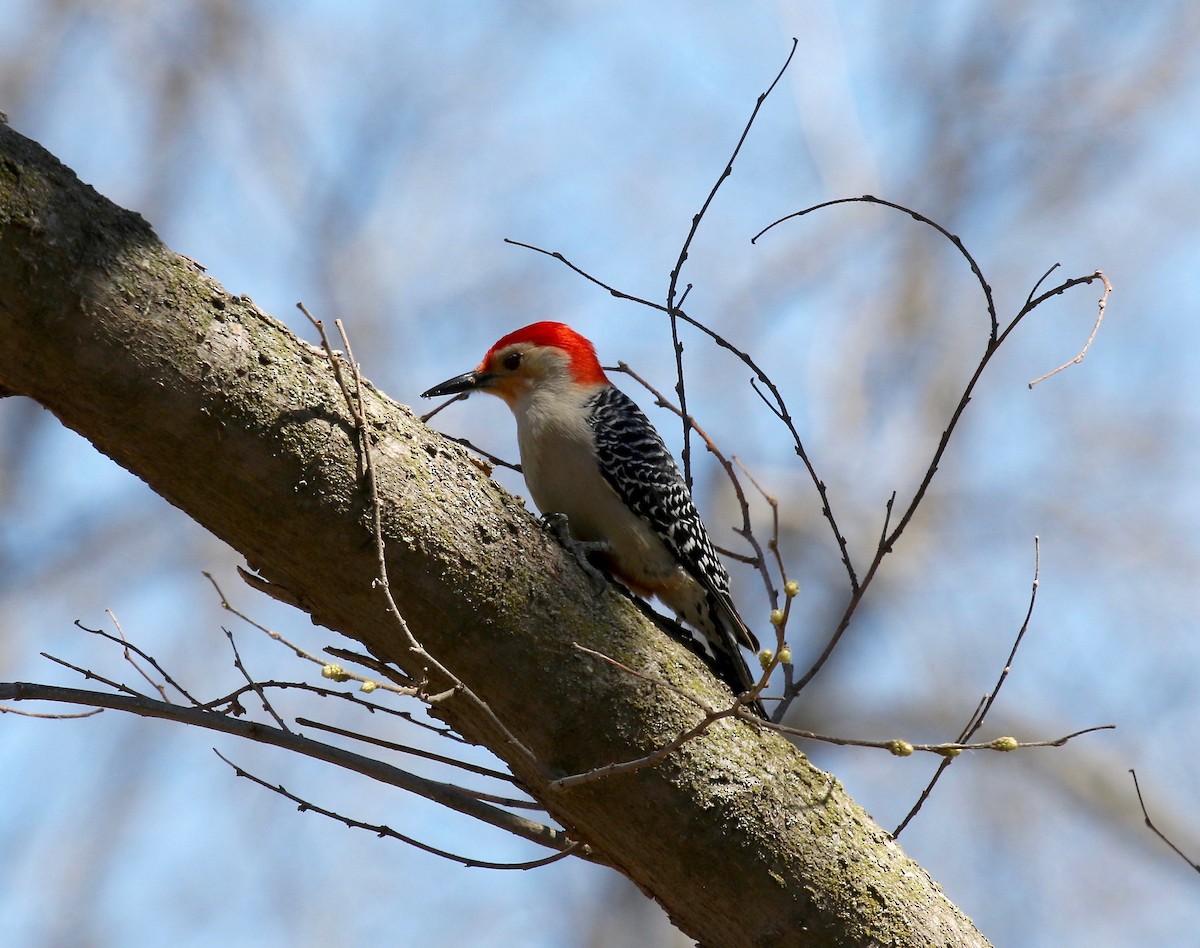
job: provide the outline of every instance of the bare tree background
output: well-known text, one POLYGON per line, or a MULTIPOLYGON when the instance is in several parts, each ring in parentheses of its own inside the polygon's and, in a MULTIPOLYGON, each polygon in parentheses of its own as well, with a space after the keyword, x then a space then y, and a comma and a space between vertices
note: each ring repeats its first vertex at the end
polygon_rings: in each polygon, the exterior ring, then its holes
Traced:
MULTIPOLYGON (((873 542, 886 496, 912 484, 974 359, 984 320, 970 276, 942 243, 910 221, 866 207, 823 212, 751 247, 747 238, 778 215, 825 198, 872 191, 925 210, 965 237, 1012 309, 1049 263, 1084 273, 1102 262, 1119 289, 1103 339, 1082 368, 1028 392, 1024 383, 1076 352, 1091 312, 1071 303, 1043 313, 999 360, 925 510, 843 650, 794 711, 812 729, 945 739, 993 680, 1027 600, 1032 535, 1043 536, 1043 585, 1035 624, 994 723, 1021 735, 1111 718, 1122 730, 1064 754, 961 760, 903 841, 998 944, 1168 943, 1195 929, 1193 875, 1144 831, 1126 768, 1136 765, 1157 823, 1194 854, 1197 767, 1176 743, 1195 721, 1196 430, 1193 311, 1196 16, 1184 6, 1002 4, 972 13, 944 3, 920 8, 749 5, 733 24, 719 6, 675 8, 658 21, 607 5, 509 5, 464 24, 429 9, 332 20, 306 8, 280 19, 232 3, 126 4, 113 12, 67 2, 4 10, 0 109, 113 198, 143 211, 167 241, 280 315, 297 299, 352 320, 359 360, 402 401, 473 359, 498 332, 545 314, 566 318, 665 388, 672 382, 666 330, 544 260, 500 244, 505 235, 560 249, 619 286, 656 291, 746 109, 790 35, 801 37, 799 59, 693 250, 696 308, 783 378, 858 550, 873 542)), ((382 928, 443 943, 569 943, 592 920, 597 944, 618 944, 625 912, 599 910, 609 878, 583 865, 489 877, 321 825, 210 765, 205 738, 107 717, 68 725, 1 717, 0 849, 10 856, 0 915, 39 944, 230 938, 234 933, 323 945, 382 928)), ((198 570, 233 572, 229 553, 27 403, 0 400, 0 657, 8 677, 46 678, 37 651, 95 657, 71 620, 99 625, 105 606, 174 665, 233 680, 214 599, 198 570)), ((690 409, 784 501, 786 553, 803 590, 790 629, 799 654, 803 628, 828 629, 845 584, 809 485, 732 361, 685 336, 692 375, 728 383, 689 391, 690 409)), ((903 815, 933 765, 860 752, 805 748, 887 826, 903 815)), ((280 781, 344 795, 343 808, 521 859, 512 842, 464 829, 364 786, 322 786, 323 771, 264 756, 280 781)), ((504 408, 473 406, 452 423, 498 454, 513 450, 504 408)), ((713 527, 733 520, 718 472, 698 462, 699 499, 713 527)), ((737 577, 747 612, 758 593, 752 576, 737 577)), ((247 661, 271 661, 246 641, 247 661)))

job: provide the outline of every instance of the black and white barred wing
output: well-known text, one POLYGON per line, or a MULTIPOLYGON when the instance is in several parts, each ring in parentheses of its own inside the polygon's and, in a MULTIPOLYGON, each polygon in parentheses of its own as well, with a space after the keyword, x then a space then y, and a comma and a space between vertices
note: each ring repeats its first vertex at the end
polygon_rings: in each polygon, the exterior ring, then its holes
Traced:
POLYGON ((607 387, 599 392, 589 407, 588 423, 595 433, 597 454, 602 475, 632 511, 649 524, 684 568, 715 599, 713 604, 726 620, 723 624, 749 649, 758 650, 758 643, 738 615, 730 599, 728 574, 717 555, 677 465, 662 439, 638 406, 617 388, 607 387))

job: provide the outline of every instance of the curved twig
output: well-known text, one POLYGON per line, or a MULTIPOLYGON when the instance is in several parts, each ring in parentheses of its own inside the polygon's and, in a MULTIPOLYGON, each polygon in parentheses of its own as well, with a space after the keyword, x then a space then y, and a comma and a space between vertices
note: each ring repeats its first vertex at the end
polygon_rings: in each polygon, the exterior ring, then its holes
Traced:
POLYGON ((848 203, 871 203, 901 211, 916 220, 936 230, 953 244, 967 261, 983 292, 986 301, 990 322, 990 333, 989 338, 992 345, 997 344, 998 328, 998 319, 992 291, 979 266, 960 238, 935 221, 925 215, 906 206, 870 195, 856 197, 835 199, 823 202, 785 216, 771 223, 751 238, 751 244, 756 243, 759 238, 778 225, 788 220, 801 217, 818 210, 831 206, 848 203))
POLYGON ((392 838, 425 852, 460 864, 466 867, 508 870, 526 870, 541 867, 575 854, 582 845, 575 840, 560 851, 540 859, 517 863, 499 863, 466 857, 432 846, 384 825, 367 823, 322 807, 293 794, 280 784, 273 785, 238 766, 214 748, 214 753, 234 770, 235 774, 284 797, 295 803, 301 812, 311 811, 340 822, 348 827, 367 830, 382 838, 392 838))

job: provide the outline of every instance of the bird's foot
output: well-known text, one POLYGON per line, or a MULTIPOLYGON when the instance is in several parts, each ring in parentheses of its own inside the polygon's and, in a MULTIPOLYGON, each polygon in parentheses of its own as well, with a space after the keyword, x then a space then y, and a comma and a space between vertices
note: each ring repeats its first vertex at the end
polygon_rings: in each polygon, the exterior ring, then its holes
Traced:
POLYGON ((602 571, 590 562, 587 555, 594 552, 606 552, 611 545, 606 541, 581 541, 571 535, 567 515, 557 512, 544 514, 542 520, 567 550, 572 553, 582 569, 592 580, 595 587, 595 595, 600 595, 607 586, 607 580, 602 571))

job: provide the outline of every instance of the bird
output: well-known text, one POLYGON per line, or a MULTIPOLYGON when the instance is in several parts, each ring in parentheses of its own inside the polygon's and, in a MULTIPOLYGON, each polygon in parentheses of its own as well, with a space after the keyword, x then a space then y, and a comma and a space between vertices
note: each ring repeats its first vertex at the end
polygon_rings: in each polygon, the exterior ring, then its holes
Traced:
MULTIPOLYGON (((690 634, 685 641, 738 696, 756 685, 740 652, 741 645, 757 653, 759 644, 731 600, 729 575, 719 559, 681 473, 662 438, 636 403, 611 383, 598 360, 593 343, 562 322, 539 321, 509 333, 493 344, 476 368, 431 387, 422 398, 485 392, 502 398, 515 416, 522 472, 532 499, 550 524, 564 516, 570 537, 583 551, 596 552, 608 571, 636 595, 646 598, 654 595, 703 636, 704 649, 690 634)), ((767 717, 761 701, 756 697, 745 704, 761 718, 767 717)))

